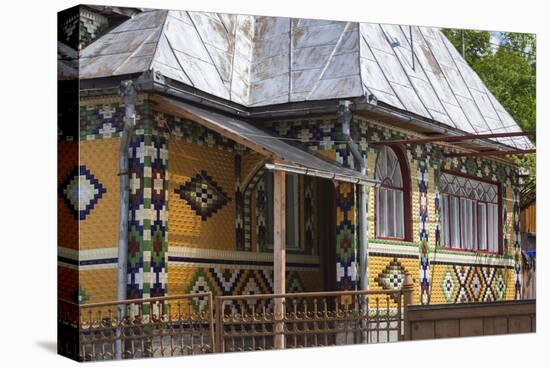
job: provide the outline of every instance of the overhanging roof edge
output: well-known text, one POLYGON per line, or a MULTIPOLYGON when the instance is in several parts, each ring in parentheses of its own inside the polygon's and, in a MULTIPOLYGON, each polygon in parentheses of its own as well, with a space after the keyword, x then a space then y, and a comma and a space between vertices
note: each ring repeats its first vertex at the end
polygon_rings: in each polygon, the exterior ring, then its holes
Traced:
POLYGON ((218 133, 263 155, 273 158, 278 168, 294 168, 314 176, 340 181, 351 182, 368 185, 376 185, 377 181, 352 169, 341 166, 333 162, 323 159, 312 153, 282 141, 279 137, 270 134, 244 121, 213 112, 167 97, 155 97, 156 101, 175 109, 180 110, 180 113, 203 126, 218 133))

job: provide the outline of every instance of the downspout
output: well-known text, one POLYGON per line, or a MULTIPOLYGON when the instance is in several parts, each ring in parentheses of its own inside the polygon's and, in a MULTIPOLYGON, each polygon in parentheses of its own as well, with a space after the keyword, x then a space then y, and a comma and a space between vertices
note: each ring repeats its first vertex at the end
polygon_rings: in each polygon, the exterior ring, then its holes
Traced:
MULTIPOLYGON (((120 193, 119 216, 119 236, 118 253, 117 276, 117 301, 125 301, 127 297, 127 270, 128 248, 129 185, 129 149, 131 138, 133 134, 135 126, 135 106, 137 98, 137 91, 132 80, 121 81, 120 90, 125 108, 124 128, 120 139, 119 160, 120 193)), ((115 356, 116 359, 122 359, 121 332, 119 327, 116 331, 115 356)), ((118 304, 117 306, 120 322, 126 315, 126 309, 125 305, 118 304)))
MULTIPOLYGON (((368 246, 367 223, 367 186, 361 183, 358 188, 359 214, 359 263, 360 267, 359 274, 359 290, 368 290, 368 246)), ((352 113, 350 108, 351 102, 347 100, 340 101, 338 112, 338 116, 342 124, 342 131, 349 149, 357 166, 359 167, 361 174, 366 176, 366 164, 364 159, 360 152, 358 147, 351 137, 350 128, 351 130, 351 121, 352 113)))

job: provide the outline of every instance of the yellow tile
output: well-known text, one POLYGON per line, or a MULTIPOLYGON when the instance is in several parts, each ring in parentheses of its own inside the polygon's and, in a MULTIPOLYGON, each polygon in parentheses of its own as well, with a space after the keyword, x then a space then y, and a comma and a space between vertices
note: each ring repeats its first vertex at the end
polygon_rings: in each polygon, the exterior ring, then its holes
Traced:
POLYGON ((119 142, 118 138, 114 139, 104 139, 85 141, 80 142, 79 146, 80 150, 80 165, 85 165, 106 190, 106 191, 86 218, 80 221, 80 249, 91 249, 116 246, 118 239, 119 192, 118 160, 119 142))

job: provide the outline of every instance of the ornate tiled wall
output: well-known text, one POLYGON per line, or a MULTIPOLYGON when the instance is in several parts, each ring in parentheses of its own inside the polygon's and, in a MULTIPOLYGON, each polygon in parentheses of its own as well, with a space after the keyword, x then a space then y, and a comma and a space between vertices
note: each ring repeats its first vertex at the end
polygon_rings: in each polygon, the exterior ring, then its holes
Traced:
MULTIPOLYGON (((58 145, 59 149, 58 216, 60 228, 58 246, 58 287, 60 298, 69 294, 73 300, 81 303, 113 300, 116 293, 116 255, 112 250, 117 247, 118 235, 118 206, 119 202, 118 155, 119 139, 105 139, 92 141, 96 136, 79 136, 77 127, 71 136, 66 135, 67 129, 60 130, 58 145), (76 226, 76 231, 70 230, 71 226, 76 226), (71 283, 74 278, 79 280, 75 283, 71 283)), ((86 111, 94 111, 99 114, 103 107, 115 102, 118 98, 105 98, 92 101, 80 101, 80 128, 89 126, 86 111)), ((73 121, 77 126, 79 121, 73 121)))
POLYGON ((428 172, 429 168, 424 164, 418 164, 418 187, 419 201, 418 205, 419 209, 420 229, 418 233, 419 239, 420 280, 420 289, 421 293, 420 302, 423 304, 429 304, 430 284, 429 248, 429 239, 427 223, 429 215, 428 212, 428 172))
POLYGON ((80 6, 75 7, 64 11, 59 14, 59 36, 62 41, 76 50, 80 50, 85 47, 95 39, 102 32, 108 27, 108 19, 104 16, 86 7, 80 6))
MULTIPOLYGON (((85 210, 81 210, 79 214, 79 225, 80 249, 96 249, 116 246, 118 240, 119 198, 118 158, 119 146, 119 138, 94 141, 81 141, 79 145, 80 149, 79 169, 80 179, 79 183, 88 189, 81 190, 80 201, 86 200, 87 204, 85 210), (91 193, 88 198, 83 197, 82 193, 91 193)), ((77 190, 77 186, 70 186, 73 190, 77 190)), ((76 185, 76 181, 72 181, 70 185, 76 185)))
POLYGON ((432 291, 430 303, 434 304, 445 303, 455 303, 486 302, 513 299, 514 295, 513 288, 514 282, 511 267, 500 265, 484 265, 474 262, 470 264, 463 264, 451 262, 438 262, 432 266, 433 275, 432 282, 433 288, 438 288, 432 291))
MULTIPOLYGON (((73 171, 78 165, 78 84, 74 80, 58 82, 58 114, 57 171, 57 222, 58 254, 58 270, 57 279, 58 297, 64 299, 70 299, 78 302, 78 272, 76 267, 72 265, 63 267, 61 266, 63 258, 61 255, 63 251, 77 252, 78 246, 78 222, 73 203, 78 207, 77 201, 69 202, 63 192, 67 190, 65 183, 70 178, 73 171)), ((73 262, 79 261, 77 255, 73 262)))
POLYGON ((158 297, 166 294, 167 260, 168 243, 167 239, 168 223, 168 174, 167 170, 168 162, 168 148, 166 138, 158 134, 154 127, 148 103, 144 107, 144 117, 136 127, 136 133, 130 144, 129 172, 130 178, 130 207, 128 249, 128 298, 158 297))
MULTIPOLYGON (((398 254, 391 254, 384 251, 383 253, 369 252, 369 290, 393 290, 400 289, 403 283, 406 271, 410 272, 413 276, 413 280, 418 284, 417 270, 419 266, 418 256, 415 254, 408 254, 404 253, 398 254)), ((413 295, 413 302, 418 304, 420 297, 420 288, 416 286, 413 295)), ((371 298, 370 303, 372 307, 376 299, 371 298)), ((381 301, 380 307, 385 307, 385 300, 381 301)), ((412 246, 417 252, 417 249, 412 246)))
MULTIPOLYGON (((262 157, 207 130, 192 122, 167 114, 155 111, 154 116, 155 121, 166 121, 164 133, 168 140, 168 149, 170 160, 168 171, 169 219, 170 217, 168 293, 172 295, 210 289, 215 295, 268 293, 272 292, 272 252, 266 250, 265 203, 259 207, 258 203, 266 200, 264 183, 265 171, 262 157)), ((317 256, 301 254, 287 254, 287 289, 295 291, 308 290, 319 290, 319 265, 317 256)))
POLYGON ((235 239, 235 205, 234 190, 235 182, 233 165, 234 161, 233 155, 226 152, 213 150, 207 147, 170 139, 169 148, 171 160, 169 171, 170 177, 169 183, 170 219, 170 246, 176 246, 195 247, 225 250, 232 250, 236 248, 235 239), (203 200, 203 187, 205 191, 206 200, 203 200), (208 160, 203 160, 199 157, 208 157, 208 160))
POLYGON ((62 193, 66 190, 64 183, 70 178, 74 176, 71 174, 78 165, 78 142, 59 141, 58 144, 58 191, 59 193, 57 203, 58 211, 57 211, 59 227, 58 232, 58 244, 65 248, 74 249, 78 249, 78 222, 73 203, 67 200, 67 196, 62 193))
MULTIPOLYGON (((134 297, 177 294, 209 288, 216 294, 243 292, 270 292, 272 285, 272 254, 265 248, 264 177, 263 158, 194 123, 156 110, 144 95, 138 101, 138 126, 131 147, 131 211, 129 251, 129 296, 134 297)), ((442 151, 429 145, 406 147, 411 184, 413 242, 378 241, 374 237, 374 190, 370 190, 368 203, 369 263, 369 283, 372 290, 401 286, 404 271, 410 271, 416 283, 414 301, 424 303, 471 302, 486 299, 514 298, 519 262, 515 260, 519 238, 517 231, 517 197, 513 188, 516 183, 513 170, 507 166, 487 160, 453 159, 444 167, 505 183, 503 190, 504 240, 508 256, 488 257, 451 253, 439 248, 439 208, 438 177, 442 151)), ((118 148, 124 110, 119 96, 83 100, 80 107, 80 142, 60 139, 59 154, 73 154, 80 149, 80 160, 59 162, 59 219, 66 223, 80 226, 80 243, 72 230, 60 230, 60 294, 85 302, 112 300, 115 296, 118 226, 118 148), (79 186, 85 188, 86 196, 75 196, 79 186)), ((287 253, 287 289, 292 290, 320 291, 319 260, 315 254, 316 232, 314 179, 304 178, 302 253, 287 253)), ((336 216, 336 260, 338 289, 354 289, 356 285, 356 233, 353 185, 340 183, 337 187, 336 216)), ((283 136, 300 140, 322 156, 352 166, 350 156, 342 143, 335 117, 272 124, 271 128, 283 136)), ((368 173, 372 178, 377 150, 366 145, 367 140, 404 138, 402 133, 357 117, 352 131, 367 157, 368 173)))
MULTIPOLYGON (((118 238, 119 192, 118 158, 124 106, 120 104, 120 96, 87 98, 80 100, 80 125, 77 143, 79 152, 76 162, 66 163, 67 167, 60 165, 59 204, 58 214, 66 221, 71 216, 78 224, 78 238, 72 247, 65 244, 65 233, 59 238, 59 266, 64 275, 59 277, 60 288, 67 278, 66 273, 75 271, 79 280, 79 289, 73 289, 70 294, 81 294, 80 302, 97 302, 114 300, 116 295, 116 274, 118 238)), ((140 95, 137 106, 136 132, 130 148, 130 216, 129 231, 128 296, 132 298, 165 294, 167 255, 167 228, 166 173, 167 155, 166 144, 163 137, 156 135, 151 120, 150 103, 145 95, 140 95)), ((66 144, 61 137, 59 148, 64 150, 66 144)))
POLYGON ((336 189, 336 277, 337 275, 336 288, 339 290, 352 290, 356 288, 357 278, 357 254, 356 231, 355 226, 356 220, 355 215, 354 198, 355 194, 354 185, 347 183, 339 183, 336 189))
MULTIPOLYGON (((475 176, 503 183, 503 213, 505 254, 510 256, 497 256, 491 263, 480 268, 479 272, 501 274, 506 285, 503 295, 506 299, 514 298, 515 283, 519 278, 518 268, 513 268, 520 263, 509 259, 515 254, 515 240, 520 236, 513 231, 515 222, 513 188, 518 184, 513 167, 497 161, 480 158, 454 158, 444 161, 444 153, 453 153, 449 148, 442 148, 430 144, 416 145, 406 144, 404 148, 408 161, 411 184, 413 243, 404 243, 405 247, 389 249, 396 242, 375 240, 374 225, 375 216, 374 190, 370 190, 368 205, 368 236, 371 243, 378 247, 378 256, 370 255, 369 266, 369 274, 371 286, 376 287, 374 280, 382 266, 386 266, 386 257, 400 259, 399 255, 407 255, 408 265, 407 269, 412 273, 417 285, 415 299, 420 303, 437 303, 454 302, 458 299, 445 297, 441 286, 442 276, 447 265, 441 264, 439 259, 450 256, 440 249, 439 194, 439 174, 442 167, 475 176), (417 251, 411 255, 411 247, 417 251), (385 241, 387 245, 379 245, 385 241), (410 248, 406 252, 402 248, 410 248)), ((342 138, 336 117, 301 119, 270 123, 266 126, 281 136, 299 141, 325 157, 352 166, 353 162, 342 145, 342 138)), ((352 126, 352 137, 358 142, 367 158, 368 175, 373 178, 377 151, 375 145, 367 146, 368 141, 403 139, 411 136, 405 132, 364 118, 355 114, 352 126)), ((450 264, 464 264, 468 268, 477 269, 483 262, 479 257, 457 254, 450 264)), ((472 282, 477 282, 478 277, 472 277, 469 272, 465 285, 467 289, 472 282)), ((460 284, 456 273, 451 273, 454 284, 460 284)), ((490 281, 493 288, 496 276, 490 281)), ((478 278, 487 284, 486 278, 478 278)), ((339 274, 344 274, 340 266, 339 274)), ((473 301, 476 296, 467 298, 473 301)))

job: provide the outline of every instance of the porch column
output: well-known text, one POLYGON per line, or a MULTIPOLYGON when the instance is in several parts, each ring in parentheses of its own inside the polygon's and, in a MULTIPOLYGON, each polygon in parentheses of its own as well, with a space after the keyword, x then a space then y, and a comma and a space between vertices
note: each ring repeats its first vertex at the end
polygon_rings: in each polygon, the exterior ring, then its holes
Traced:
MULTIPOLYGON (((273 262, 274 275, 273 290, 274 294, 285 294, 285 241, 286 237, 285 232, 285 204, 286 200, 285 185, 285 171, 274 170, 274 213, 273 217, 274 241, 273 249, 274 253, 273 262)), ((274 326, 276 334, 274 340, 274 349, 282 349, 285 347, 284 324, 284 298, 276 298, 274 301, 274 317, 276 321, 274 326)))

